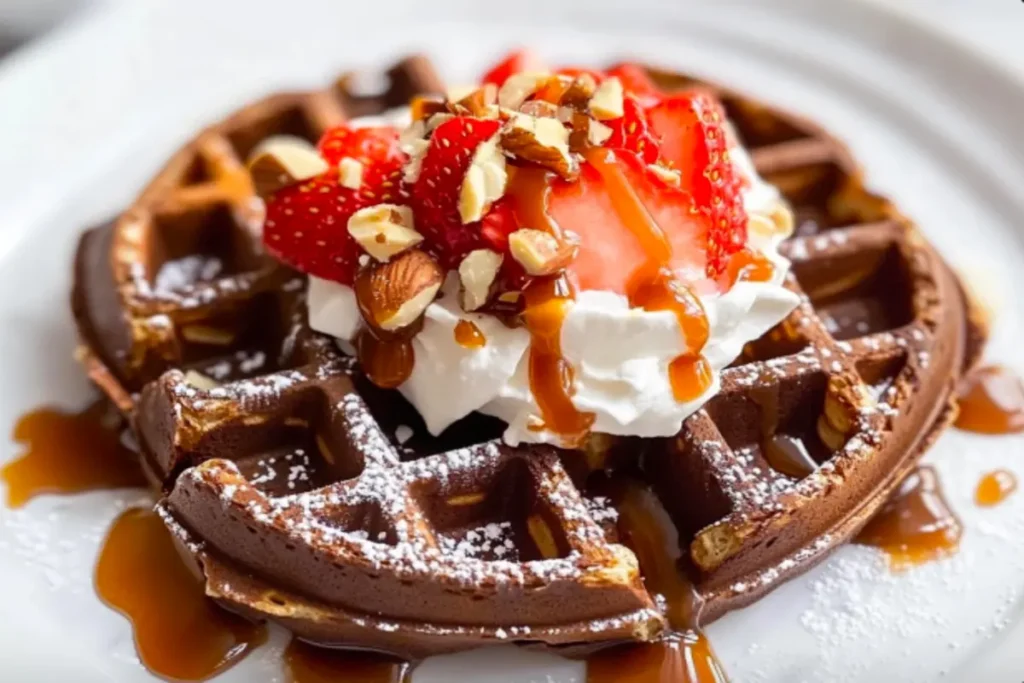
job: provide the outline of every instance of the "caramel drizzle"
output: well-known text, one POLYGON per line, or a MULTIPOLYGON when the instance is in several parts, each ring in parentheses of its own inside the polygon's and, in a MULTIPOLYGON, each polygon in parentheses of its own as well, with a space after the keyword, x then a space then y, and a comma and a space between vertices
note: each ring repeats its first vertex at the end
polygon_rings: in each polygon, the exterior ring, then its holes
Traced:
POLYGON ((979 482, 975 492, 975 501, 979 506, 988 507, 998 505, 1017 490, 1017 479, 1013 473, 1004 469, 1000 469, 985 474, 979 482))
POLYGON ((987 434, 1006 434, 1024 431, 1024 383, 1009 369, 997 366, 990 366, 977 369, 964 380, 958 399, 959 411, 955 426, 963 430, 987 434))
POLYGON ((486 344, 486 338, 482 331, 471 321, 463 319, 456 324, 454 331, 454 336, 456 343, 465 348, 470 349, 476 349, 483 348, 486 344))

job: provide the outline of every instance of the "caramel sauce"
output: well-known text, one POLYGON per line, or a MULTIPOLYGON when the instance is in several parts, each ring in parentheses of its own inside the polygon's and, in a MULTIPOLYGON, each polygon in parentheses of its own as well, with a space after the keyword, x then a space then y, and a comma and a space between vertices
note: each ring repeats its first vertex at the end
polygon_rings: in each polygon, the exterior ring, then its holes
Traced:
POLYGON ((359 332, 356 341, 357 358, 363 371, 374 384, 383 388, 395 388, 402 384, 411 374, 414 367, 415 355, 411 340, 385 340, 377 338, 372 332, 365 328, 359 332))
POLYGON ((572 365, 563 357, 561 349, 561 330, 564 319, 575 296, 575 292, 567 277, 560 276, 535 280, 524 290, 525 305, 523 318, 531 339, 529 358, 529 374, 531 390, 540 410, 542 423, 536 429, 548 429, 561 436, 567 445, 582 444, 587 436, 595 418, 593 413, 579 411, 572 402, 574 371, 572 365))
POLYGON ((24 454, 3 466, 0 475, 7 487, 7 505, 13 508, 20 507, 37 495, 49 493, 67 494, 98 490, 146 486, 146 482, 134 454, 121 444, 117 424, 104 424, 106 404, 98 401, 77 414, 45 408, 28 413, 17 422, 12 433, 13 440, 25 447, 24 454))
POLYGON ((1017 489, 1017 479, 1013 473, 1002 469, 986 473, 979 482, 975 492, 975 501, 979 506, 988 507, 994 506, 1002 502, 1017 489))
POLYGON ((636 483, 628 483, 617 497, 620 535, 637 556, 648 591, 664 595, 667 617, 674 632, 657 642, 619 647, 597 653, 589 658, 587 664, 587 683, 603 683, 657 682, 662 683, 724 683, 727 678, 698 624, 702 601, 680 565, 681 555, 677 531, 667 513, 652 493, 636 483))
POLYGON ((901 484, 892 497, 860 532, 854 542, 880 548, 889 556, 890 568, 900 570, 951 555, 957 551, 962 531, 960 521, 949 508, 943 496, 935 469, 929 466, 919 466, 901 484))
POLYGON ((555 175, 539 168, 513 166, 508 169, 510 173, 505 195, 511 198, 518 226, 545 231, 559 239, 562 239, 562 230, 548 211, 548 199, 550 192, 550 182, 555 175))
POLYGON ((966 377, 961 387, 958 399, 960 412, 954 425, 962 430, 988 434, 999 434, 1018 433, 1024 430, 1024 383, 1009 369, 997 366, 988 366, 976 370, 966 377))
POLYGON ((765 282, 771 280, 775 273, 775 266, 767 257, 748 248, 744 248, 731 256, 726 269, 726 276, 728 288, 740 281, 765 282))
POLYGON ((587 683, 725 683, 728 679, 716 658, 705 636, 701 632, 689 631, 681 634, 675 634, 655 643, 626 646, 597 653, 589 658, 587 664, 587 683))
POLYGON ((200 681, 213 677, 236 663, 266 640, 266 626, 253 623, 220 608, 205 596, 203 583, 191 572, 181 559, 169 533, 156 513, 146 509, 137 508, 125 511, 114 523, 102 547, 95 571, 95 588, 100 598, 131 621, 137 650, 141 661, 154 674, 167 678, 189 681, 200 681))
POLYGON ((454 337, 457 343, 464 348, 473 349, 483 348, 486 344, 486 337, 478 327, 471 321, 462 319, 456 325, 454 331, 454 337))
POLYGON ((309 644, 293 637, 283 655, 288 683, 408 683, 412 668, 410 664, 370 652, 324 648, 309 644))

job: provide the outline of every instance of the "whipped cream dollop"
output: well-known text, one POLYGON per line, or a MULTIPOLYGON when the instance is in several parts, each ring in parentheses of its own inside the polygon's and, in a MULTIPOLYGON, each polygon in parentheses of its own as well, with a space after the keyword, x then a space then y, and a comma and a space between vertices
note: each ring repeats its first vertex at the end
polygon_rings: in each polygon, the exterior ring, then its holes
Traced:
MULTIPOLYGON (((712 371, 712 383, 695 399, 681 402, 675 398, 668 369, 672 360, 687 352, 687 340, 674 313, 631 308, 625 296, 605 291, 580 291, 561 325, 561 355, 573 366, 575 383, 572 401, 577 410, 594 414, 591 432, 661 438, 677 434, 683 421, 719 391, 721 371, 740 354, 744 345, 762 335, 796 307, 800 299, 782 285, 790 264, 777 250, 784 231, 758 229, 752 222, 746 245, 768 258, 774 266, 772 279, 763 282, 739 281, 725 292, 700 297, 711 331, 702 353, 712 371)), ((511 444, 526 442, 566 445, 558 433, 536 427, 541 412, 531 390, 529 373, 530 335, 524 327, 509 327, 492 315, 464 312, 459 304, 457 275, 450 273, 437 300, 427 306, 421 331, 412 339, 415 361, 411 376, 398 388, 420 414, 434 435, 475 410, 507 422, 504 440, 511 444), (471 322, 485 339, 481 347, 460 344, 456 328, 462 320, 471 322)), ((315 331, 334 336, 349 350, 363 322, 352 287, 311 276, 308 297, 310 324, 315 331)), ((745 149, 734 144, 729 156, 747 181, 743 198, 748 215, 763 217, 768 226, 782 204, 778 190, 759 178, 745 149)), ((402 119, 402 113, 391 113, 385 118, 365 119, 362 125, 393 124, 402 119)))

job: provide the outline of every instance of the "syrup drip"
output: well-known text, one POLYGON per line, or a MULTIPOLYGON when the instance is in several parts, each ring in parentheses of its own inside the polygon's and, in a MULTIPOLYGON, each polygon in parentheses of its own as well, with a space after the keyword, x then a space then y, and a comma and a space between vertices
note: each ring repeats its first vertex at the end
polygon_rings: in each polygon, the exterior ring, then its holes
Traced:
POLYGON ((660 683, 724 683, 727 678, 698 624, 702 601, 679 564, 681 556, 677 531, 667 513, 652 493, 638 484, 630 483, 625 485, 618 502, 620 534, 637 556, 649 591, 665 596, 666 616, 675 632, 655 643, 626 646, 598 653, 589 659, 587 665, 587 683, 623 683, 656 681, 660 683))
POLYGON ((12 439, 27 448, 20 457, 5 465, 0 473, 7 486, 7 505, 14 508, 20 507, 37 495, 52 493, 66 494, 108 489, 144 487, 146 482, 133 453, 121 444, 116 425, 104 425, 105 403, 97 402, 78 413, 67 413, 52 409, 40 409, 24 415, 14 427, 12 439))
POLYGON ((975 501, 979 506, 988 507, 994 506, 1002 502, 1017 489, 1017 480, 1014 474, 1006 470, 1000 469, 988 473, 982 477, 977 486, 975 493, 975 501))
POLYGON ((727 286, 730 287, 739 281, 764 282, 771 280, 775 272, 775 265, 765 256, 748 248, 744 248, 731 256, 726 269, 727 286))
POLYGON ((462 319, 456 325, 454 331, 454 337, 457 343, 464 348, 473 349, 483 348, 486 344, 486 337, 472 321, 462 319))
POLYGON ((413 372, 415 356, 412 344, 409 340, 381 340, 366 328, 359 332, 356 341, 357 356, 360 366, 370 380, 376 385, 383 388, 395 388, 402 384, 413 372))
POLYGON ((561 330, 564 319, 576 294, 565 275, 533 281, 524 291, 525 305, 523 317, 531 339, 529 362, 529 373, 531 390, 540 410, 542 423, 536 429, 548 429, 561 436, 567 446, 580 445, 587 436, 595 418, 593 413, 579 411, 572 402, 574 371, 572 365, 563 357, 561 349, 561 330))
POLYGON ((957 551, 962 531, 960 521, 949 508, 943 496, 936 472, 931 466, 919 466, 901 484, 893 496, 855 538, 855 542, 880 548, 889 556, 890 567, 897 571, 951 555, 957 551))
POLYGON ((988 434, 1006 434, 1024 431, 1024 383, 1009 369, 997 366, 990 366, 977 369, 964 380, 958 399, 960 412, 954 425, 962 430, 988 434))
POLYGON ((286 683, 406 683, 410 681, 412 667, 409 663, 398 661, 376 653, 318 647, 293 637, 283 655, 287 674, 286 683))
POLYGON ((96 592, 107 604, 127 617, 132 623, 137 651, 142 662, 152 673, 163 677, 187 681, 207 680, 235 664, 266 640, 266 627, 248 621, 218 607, 205 596, 203 584, 182 561, 171 537, 158 515, 150 510, 137 508, 125 511, 114 523, 102 547, 95 571, 96 592))

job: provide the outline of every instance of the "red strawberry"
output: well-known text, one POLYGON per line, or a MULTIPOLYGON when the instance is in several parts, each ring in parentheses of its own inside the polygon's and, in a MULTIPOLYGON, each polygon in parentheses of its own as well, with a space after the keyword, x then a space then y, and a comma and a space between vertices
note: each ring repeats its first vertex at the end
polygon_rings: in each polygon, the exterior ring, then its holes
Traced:
POLYGON ((412 200, 417 228, 431 245, 438 250, 442 263, 451 268, 455 267, 468 252, 476 248, 486 247, 504 250, 508 234, 515 229, 513 217, 505 199, 499 200, 483 220, 463 225, 458 209, 462 182, 478 146, 496 134, 501 125, 500 121, 461 116, 444 122, 433 132, 428 149, 423 159, 419 176, 412 190, 412 200))
POLYGON ((482 83, 486 84, 491 83, 499 87, 513 74, 525 72, 545 70, 545 66, 538 56, 525 48, 512 52, 487 72, 482 79, 482 83))
POLYGON ((726 268, 729 257, 745 245, 747 217, 743 206, 742 191, 744 179, 729 159, 724 110, 716 98, 702 90, 669 96, 647 112, 651 126, 661 138, 661 157, 682 172, 682 188, 692 196, 696 209, 708 218, 710 227, 708 238, 708 275, 715 277, 726 268))
POLYGON ((399 146, 399 133, 394 127, 376 127, 352 128, 342 125, 333 128, 324 133, 318 144, 318 151, 329 165, 336 166, 343 157, 351 157, 367 165, 375 162, 389 161, 402 156, 399 146))
POLYGON ((590 75, 596 83, 601 83, 607 76, 603 71, 587 68, 566 66, 568 67, 561 67, 554 72, 559 75, 567 76, 574 79, 579 76, 585 74, 590 75))
POLYGON ((624 115, 620 118, 605 122, 613 131, 605 146, 614 149, 619 149, 631 152, 637 155, 646 163, 653 163, 658 161, 660 144, 658 137, 654 134, 649 125, 646 114, 637 100, 630 96, 625 96, 623 104, 624 115))
POLYGON ((409 198, 401 180, 404 155, 364 164, 362 184, 357 191, 340 185, 337 169, 332 169, 319 176, 281 189, 268 200, 263 239, 269 253, 305 273, 345 284, 353 284, 361 249, 347 231, 348 218, 359 209, 380 203, 406 204, 409 198))
POLYGON ((645 108, 655 105, 660 98, 662 94, 650 77, 645 69, 636 64, 624 63, 615 66, 608 71, 608 76, 618 77, 622 84, 625 92, 635 97, 645 108))

